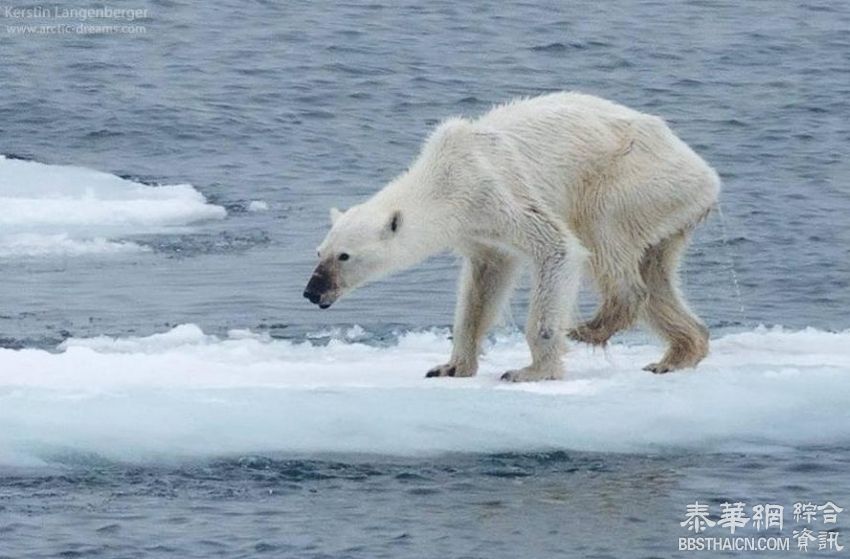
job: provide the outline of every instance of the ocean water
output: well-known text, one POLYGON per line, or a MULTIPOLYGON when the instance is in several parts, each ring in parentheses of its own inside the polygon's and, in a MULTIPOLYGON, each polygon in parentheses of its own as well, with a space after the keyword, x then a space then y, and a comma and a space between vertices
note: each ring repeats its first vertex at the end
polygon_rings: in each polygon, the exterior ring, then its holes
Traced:
MULTIPOLYGON (((55 24, 58 18, 0 14, 0 362, 0 557, 686 557, 678 538, 694 535, 681 525, 688 503, 708 503, 715 521, 724 502, 777 503, 786 506, 782 538, 801 528, 790 514, 795 502, 850 504, 850 158, 850 7, 839 2, 687 2, 359 3, 139 1, 126 6, 145 10, 143 32, 102 34, 14 32, 9 26, 55 24), (724 185, 720 210, 698 232, 683 267, 683 288, 713 332, 713 352, 698 370, 658 377, 639 370, 663 351, 656 340, 639 331, 622 334, 604 351, 578 347, 568 356, 565 381, 516 386, 499 384, 498 375, 528 358, 520 333, 528 292, 522 284, 504 324, 491 338, 477 379, 423 379, 424 372, 447 357, 458 263, 446 254, 353 294, 325 312, 300 297, 328 222, 328 207, 354 205, 407 167, 428 131, 444 117, 481 114, 496 102, 563 89, 595 93, 662 117, 720 172, 724 185)), ((812 524, 814 531, 836 529, 843 545, 849 512, 832 525, 812 524)), ((585 289, 581 309, 591 312, 595 296, 585 289)), ((762 536, 750 523, 740 534, 762 536)), ((717 526, 705 535, 731 535, 717 526)))

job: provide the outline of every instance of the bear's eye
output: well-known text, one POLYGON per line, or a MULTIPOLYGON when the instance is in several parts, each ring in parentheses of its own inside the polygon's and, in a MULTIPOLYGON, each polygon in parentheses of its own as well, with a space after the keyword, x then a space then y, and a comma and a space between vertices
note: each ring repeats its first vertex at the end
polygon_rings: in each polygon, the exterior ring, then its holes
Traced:
POLYGON ((344 252, 339 254, 338 259, 341 261, 346 261, 350 259, 350 255, 347 253, 344 252))

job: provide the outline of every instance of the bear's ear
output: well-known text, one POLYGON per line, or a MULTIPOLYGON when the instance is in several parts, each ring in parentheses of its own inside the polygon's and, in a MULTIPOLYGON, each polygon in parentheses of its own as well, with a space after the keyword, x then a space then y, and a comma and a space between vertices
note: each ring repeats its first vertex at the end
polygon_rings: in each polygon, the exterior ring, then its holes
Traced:
POLYGON ((330 219, 333 226, 343 214, 344 212, 334 207, 333 206, 330 210, 330 219))
POLYGON ((388 227, 391 233, 396 233, 401 226, 402 222, 402 217, 400 211, 395 211, 392 215, 388 224, 388 227))

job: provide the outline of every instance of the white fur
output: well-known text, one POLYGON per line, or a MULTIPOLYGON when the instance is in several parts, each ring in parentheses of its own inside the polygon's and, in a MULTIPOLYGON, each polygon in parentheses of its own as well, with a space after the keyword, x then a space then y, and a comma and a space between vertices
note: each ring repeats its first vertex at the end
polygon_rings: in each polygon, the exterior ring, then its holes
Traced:
MULTIPOLYGON (((334 225, 319 249, 320 258, 333 272, 338 288, 331 300, 363 283, 409 266, 443 250, 455 250, 465 257, 454 331, 454 350, 450 362, 429 372, 430 376, 474 376, 482 340, 509 294, 518 266, 528 263, 532 271, 533 291, 526 333, 534 361, 526 368, 506 374, 508 381, 561 377, 565 334, 574 324, 571 314, 583 269, 588 262, 605 300, 628 316, 617 316, 626 325, 640 309, 651 314, 655 306, 643 306, 654 286, 642 275, 641 266, 658 265, 660 280, 668 282, 672 321, 687 330, 679 341, 702 335, 699 321, 689 313, 675 288, 675 267, 680 243, 666 243, 673 237, 686 234, 713 207, 720 189, 717 174, 659 119, 593 96, 574 93, 558 93, 504 104, 475 120, 455 118, 443 122, 431 135, 413 166, 367 201, 333 217, 334 225), (646 261, 648 250, 658 246, 657 263, 646 261), (393 214, 402 218, 396 232, 388 229, 393 214), (351 255, 347 262, 335 261, 342 251, 351 255)), ((671 369, 699 360, 698 349, 683 358, 671 357, 671 369)), ((677 325, 666 329, 661 320, 655 322, 674 347, 677 325)), ((614 326, 601 310, 598 320, 614 326)))

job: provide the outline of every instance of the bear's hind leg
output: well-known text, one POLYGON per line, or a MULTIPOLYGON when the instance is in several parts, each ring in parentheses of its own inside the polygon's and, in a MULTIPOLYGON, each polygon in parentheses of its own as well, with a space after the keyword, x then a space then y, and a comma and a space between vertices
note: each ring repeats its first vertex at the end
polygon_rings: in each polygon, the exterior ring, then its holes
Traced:
POLYGON ((510 292, 515 278, 517 267, 516 257, 497 249, 481 246, 472 251, 464 264, 461 277, 453 331, 453 351, 448 363, 433 368, 427 372, 426 377, 467 377, 476 375, 478 365, 478 357, 483 339, 495 322, 510 292))
POLYGON ((644 369, 656 373, 664 373, 683 368, 696 366, 708 353, 709 341, 709 332, 699 319, 689 310, 678 289, 678 267, 679 259, 688 241, 689 231, 682 231, 648 249, 645 253, 641 265, 641 272, 648 289, 648 298, 644 310, 644 317, 649 326, 668 341, 668 348, 661 361, 647 365, 644 369))
POLYGON ((632 326, 636 321, 642 306, 646 300, 646 287, 639 269, 639 262, 627 254, 618 259, 607 257, 605 251, 598 251, 591 260, 593 273, 601 294, 602 302, 594 317, 571 330, 568 335, 572 340, 593 345, 604 345, 618 332, 632 326))
POLYGON ((635 323, 641 307, 645 298, 642 287, 633 286, 616 293, 603 293, 603 302, 593 318, 581 324, 569 332, 569 336, 572 340, 598 346, 604 346, 617 332, 627 329, 635 323))

